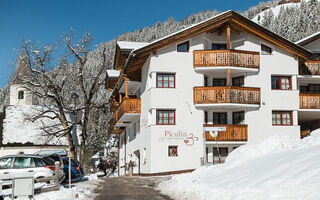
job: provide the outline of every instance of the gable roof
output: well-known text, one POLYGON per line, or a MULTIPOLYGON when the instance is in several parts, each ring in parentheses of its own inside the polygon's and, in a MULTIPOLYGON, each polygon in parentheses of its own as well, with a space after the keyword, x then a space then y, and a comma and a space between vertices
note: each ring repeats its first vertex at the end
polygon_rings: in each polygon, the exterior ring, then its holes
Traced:
POLYGON ((301 46, 307 45, 308 44, 320 38, 320 31, 311 35, 296 42, 296 44, 300 45, 301 46))
POLYGON ((18 56, 18 61, 16 69, 12 77, 10 84, 20 84, 24 76, 25 77, 30 75, 30 74, 28 70, 27 66, 25 62, 25 57, 23 49, 21 49, 21 52, 19 58, 18 56))
POLYGON ((196 35, 206 32, 212 32, 220 28, 226 24, 232 24, 237 27, 265 40, 276 45, 277 45, 294 54, 305 59, 307 59, 312 56, 312 53, 308 50, 278 35, 270 31, 256 23, 245 17, 235 12, 236 11, 229 10, 213 17, 191 26, 154 41, 140 48, 138 48, 132 51, 131 52, 126 62, 124 69, 125 72, 129 71, 133 71, 138 68, 142 66, 147 59, 151 53, 155 52, 160 49, 166 47, 170 45, 190 38, 196 35))

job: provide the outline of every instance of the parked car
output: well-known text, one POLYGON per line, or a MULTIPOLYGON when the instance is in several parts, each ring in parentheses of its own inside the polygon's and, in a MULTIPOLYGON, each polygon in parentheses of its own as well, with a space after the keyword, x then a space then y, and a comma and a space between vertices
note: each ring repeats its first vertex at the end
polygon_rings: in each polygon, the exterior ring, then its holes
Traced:
MULTIPOLYGON (((18 155, 11 155, 0 157, 0 180, 3 180, 5 185, 11 184, 11 180, 15 177, 28 177, 33 176, 36 180, 37 178, 53 176, 55 173, 55 166, 54 161, 49 159, 42 156, 30 154, 20 154, 18 155)), ((63 179, 65 176, 63 171, 61 171, 60 179, 63 179)))
MULTIPOLYGON (((82 178, 83 174, 84 174, 83 169, 77 162, 72 159, 71 160, 71 177, 72 179, 77 178, 82 178)), ((69 175, 69 158, 67 157, 63 157, 62 160, 63 160, 64 168, 64 172, 66 176, 66 180, 68 179, 69 175)))
POLYGON ((35 153, 35 155, 38 155, 44 157, 42 158, 49 160, 54 162, 52 163, 59 162, 60 164, 60 171, 65 171, 63 170, 64 166, 62 158, 63 157, 57 154, 39 154, 35 153))

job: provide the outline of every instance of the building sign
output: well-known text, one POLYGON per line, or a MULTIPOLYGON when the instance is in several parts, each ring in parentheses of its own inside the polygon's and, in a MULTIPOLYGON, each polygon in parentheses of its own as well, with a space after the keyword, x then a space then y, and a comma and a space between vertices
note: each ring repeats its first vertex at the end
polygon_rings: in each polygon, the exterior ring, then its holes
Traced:
POLYGON ((166 131, 164 131, 164 136, 159 138, 160 141, 164 141, 168 140, 172 141, 173 140, 182 141, 188 146, 192 146, 195 142, 199 140, 199 138, 195 136, 194 135, 193 133, 189 133, 185 132, 179 130, 178 132, 166 131))

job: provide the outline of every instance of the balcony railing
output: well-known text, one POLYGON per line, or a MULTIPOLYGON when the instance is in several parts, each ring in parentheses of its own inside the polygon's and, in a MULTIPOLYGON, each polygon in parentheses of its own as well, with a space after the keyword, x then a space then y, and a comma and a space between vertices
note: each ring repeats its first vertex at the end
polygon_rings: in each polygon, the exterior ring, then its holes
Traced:
POLYGON ((249 104, 260 104, 260 88, 240 87, 230 87, 227 86, 223 87, 195 87, 194 90, 194 104, 202 104, 223 103, 228 103, 249 104))
POLYGON ((300 109, 320 109, 320 94, 300 94, 299 96, 300 98, 300 102, 299 100, 300 104, 300 109))
POLYGON ((258 69, 260 66, 260 54, 259 52, 255 52, 236 50, 196 50, 193 54, 194 67, 207 67, 228 66, 240 67, 258 69))
POLYGON ((303 130, 305 131, 301 131, 300 136, 302 138, 309 136, 311 132, 311 130, 303 130))
POLYGON ((299 70, 299 74, 302 75, 320 75, 320 61, 308 61, 306 62, 300 66, 299 70))
POLYGON ((226 127, 226 131, 219 131, 217 136, 216 139, 210 135, 210 132, 205 132, 206 141, 247 141, 248 137, 247 130, 247 125, 215 125, 205 124, 204 127, 226 127))
POLYGON ((117 117, 117 121, 125 114, 140 114, 141 112, 141 99, 123 99, 123 100, 120 105, 117 111, 116 112, 115 116, 117 117))

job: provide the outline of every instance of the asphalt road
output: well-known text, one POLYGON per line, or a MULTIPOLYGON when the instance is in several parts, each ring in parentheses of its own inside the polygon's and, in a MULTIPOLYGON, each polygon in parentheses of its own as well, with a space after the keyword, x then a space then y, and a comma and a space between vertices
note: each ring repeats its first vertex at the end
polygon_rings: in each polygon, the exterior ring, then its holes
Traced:
POLYGON ((118 178, 108 178, 102 179, 103 181, 95 191, 95 193, 98 193, 95 200, 172 200, 169 197, 162 194, 157 190, 154 189, 155 185, 162 180, 168 179, 168 177, 120 177, 118 178))

